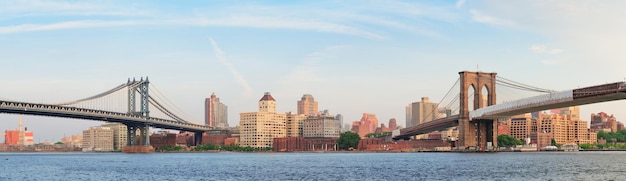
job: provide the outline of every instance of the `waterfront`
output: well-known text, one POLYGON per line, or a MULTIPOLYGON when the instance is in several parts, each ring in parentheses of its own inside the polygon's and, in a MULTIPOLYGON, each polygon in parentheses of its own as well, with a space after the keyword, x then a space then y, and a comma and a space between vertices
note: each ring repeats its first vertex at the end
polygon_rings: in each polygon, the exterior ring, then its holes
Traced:
POLYGON ((544 152, 522 153, 165 153, 143 154, 99 153, 0 153, 1 168, 0 180, 551 180, 608 180, 621 178, 625 171, 621 165, 626 161, 626 152, 617 151, 613 152, 544 152))

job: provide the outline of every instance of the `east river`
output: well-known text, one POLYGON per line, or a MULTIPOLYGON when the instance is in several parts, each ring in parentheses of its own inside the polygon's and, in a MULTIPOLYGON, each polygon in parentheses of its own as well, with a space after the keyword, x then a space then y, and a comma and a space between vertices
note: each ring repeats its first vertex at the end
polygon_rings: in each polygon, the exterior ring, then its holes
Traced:
POLYGON ((626 180, 626 152, 556 152, 504 153, 164 153, 142 154, 107 153, 0 153, 0 180, 626 180))

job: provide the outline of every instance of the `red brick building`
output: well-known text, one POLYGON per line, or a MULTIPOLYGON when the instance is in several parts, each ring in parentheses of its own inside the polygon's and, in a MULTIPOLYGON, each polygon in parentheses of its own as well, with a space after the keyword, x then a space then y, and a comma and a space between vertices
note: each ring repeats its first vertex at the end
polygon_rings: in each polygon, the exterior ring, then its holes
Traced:
POLYGON ((225 145, 225 140, 231 136, 228 134, 210 134, 204 133, 202 137, 202 143, 200 144, 209 144, 218 145, 220 146, 225 145))
POLYGON ((176 146, 177 134, 171 133, 157 133, 159 134, 154 134, 150 135, 150 145, 151 145, 155 148, 157 148, 165 146, 176 146))
POLYGON ((358 150, 365 151, 405 151, 428 150, 433 150, 438 147, 451 147, 451 143, 446 140, 424 140, 426 139, 418 140, 402 140, 395 142, 382 142, 381 140, 373 139, 367 139, 359 142, 358 150))
POLYGON ((273 152, 286 152, 307 151, 334 151, 338 148, 337 141, 338 138, 315 138, 293 137, 288 137, 284 138, 274 138, 273 143, 273 152))

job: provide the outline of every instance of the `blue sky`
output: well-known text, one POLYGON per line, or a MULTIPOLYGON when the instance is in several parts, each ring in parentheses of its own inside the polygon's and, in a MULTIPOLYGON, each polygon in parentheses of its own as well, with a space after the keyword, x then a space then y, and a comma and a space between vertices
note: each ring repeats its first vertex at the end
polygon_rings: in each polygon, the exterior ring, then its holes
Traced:
MULTIPOLYGON (((130 77, 149 76, 152 83, 175 104, 197 120, 203 120, 203 99, 214 92, 229 106, 230 125, 237 125, 240 112, 256 111, 257 102, 264 92, 271 92, 278 102, 278 112, 296 111, 296 101, 304 94, 312 94, 319 103, 320 108, 343 114, 346 122, 358 120, 363 112, 375 113, 380 121, 386 123, 389 118, 396 118, 404 126, 404 106, 425 96, 435 101, 441 99, 463 70, 496 72, 506 78, 544 88, 560 90, 623 80, 626 76, 625 51, 626 3, 622 1, 470 1, 251 1, 240 2, 220 1, 132 1, 0 1, 0 98, 34 102, 59 102, 79 99, 96 94, 125 82, 130 77)), ((25 116, 25 124, 35 133, 36 141, 54 141, 102 122, 25 116)), ((603 111, 616 115, 619 121, 626 118, 623 101, 582 106, 582 118, 588 120, 591 113, 603 111)), ((0 115, 0 130, 17 128, 17 115, 0 115)))

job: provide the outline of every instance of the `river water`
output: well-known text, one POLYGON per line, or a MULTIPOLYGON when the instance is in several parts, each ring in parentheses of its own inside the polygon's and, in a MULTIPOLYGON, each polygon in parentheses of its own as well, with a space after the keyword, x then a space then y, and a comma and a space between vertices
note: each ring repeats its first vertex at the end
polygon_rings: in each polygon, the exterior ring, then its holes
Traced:
POLYGON ((0 180, 626 180, 626 152, 541 152, 519 153, 501 153, 164 153, 142 154, 107 153, 0 153, 0 180))

